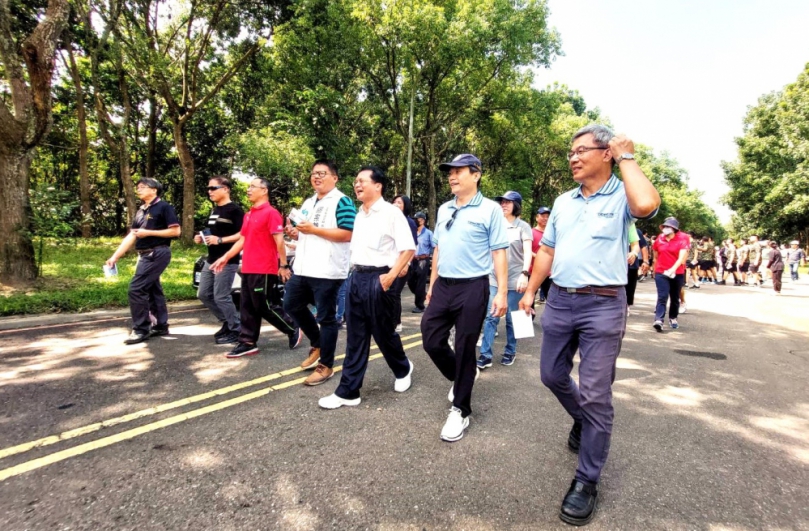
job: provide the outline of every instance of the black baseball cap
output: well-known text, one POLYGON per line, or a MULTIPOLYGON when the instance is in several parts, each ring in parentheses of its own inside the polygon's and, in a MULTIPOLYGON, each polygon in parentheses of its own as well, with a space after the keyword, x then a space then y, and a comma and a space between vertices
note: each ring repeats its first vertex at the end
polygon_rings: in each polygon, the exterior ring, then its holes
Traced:
POLYGON ((539 215, 541 214, 550 213, 551 211, 551 209, 547 207, 543 206, 537 210, 537 214, 539 215))

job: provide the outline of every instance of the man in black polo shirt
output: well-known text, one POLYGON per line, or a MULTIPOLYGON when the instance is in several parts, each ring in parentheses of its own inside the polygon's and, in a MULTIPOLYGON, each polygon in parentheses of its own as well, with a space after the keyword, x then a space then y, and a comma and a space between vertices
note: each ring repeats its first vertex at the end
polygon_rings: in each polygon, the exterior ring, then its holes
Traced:
POLYGON ((239 254, 232 257, 217 275, 211 269, 211 265, 228 252, 239 239, 244 216, 242 209, 230 199, 231 181, 222 175, 210 179, 207 187, 209 198, 215 204, 209 216, 206 228, 210 231, 210 235, 205 236, 205 243, 202 234, 197 234, 194 239, 196 243, 204 243, 208 246, 208 255, 200 277, 198 292, 198 298, 214 315, 222 325, 221 329, 213 335, 217 344, 232 343, 238 341, 240 330, 240 314, 232 299, 232 285, 239 266, 239 254))
POLYGON ((163 187, 156 179, 142 178, 136 183, 136 192, 143 203, 136 215, 129 233, 106 264, 110 268, 134 245, 139 256, 135 273, 129 286, 129 299, 133 325, 132 332, 124 343, 133 344, 147 340, 150 336, 159 336, 168 334, 168 316, 165 299, 159 277, 171 261, 170 243, 172 238, 180 237, 181 229, 176 214, 172 206, 158 197, 163 187), (152 326, 150 312, 156 319, 156 324, 152 326))

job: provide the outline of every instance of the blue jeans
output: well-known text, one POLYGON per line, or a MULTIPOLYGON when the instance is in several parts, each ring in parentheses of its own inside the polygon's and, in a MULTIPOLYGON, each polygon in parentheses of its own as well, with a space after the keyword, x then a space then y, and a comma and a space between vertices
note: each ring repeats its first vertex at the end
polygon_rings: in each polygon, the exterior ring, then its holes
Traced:
POLYGON ((674 278, 670 278, 660 273, 655 273, 655 282, 657 290, 657 301, 655 315, 655 321, 663 321, 666 313, 666 303, 670 298, 669 311, 669 318, 674 319, 678 318, 680 302, 679 296, 681 290, 684 285, 684 274, 676 274, 674 278))
MULTIPOLYGON (((491 312, 492 304, 497 292, 497 288, 493 286, 489 286, 488 312, 483 327, 483 337, 480 358, 481 360, 490 361, 493 355, 492 350, 492 346, 497 328, 500 321, 500 317, 492 317, 491 312)), ((514 311, 519 309, 519 302, 524 295, 514 290, 508 290, 507 297, 508 310, 505 315, 506 321, 506 344, 504 350, 504 355, 513 356, 516 354, 517 342, 514 333, 510 311, 514 311)))
POLYGON ((799 263, 797 262, 795 263, 791 263, 789 264, 791 276, 792 280, 799 280, 799 273, 798 275, 799 267, 799 263))
POLYGON ((339 324, 342 321, 345 314, 346 300, 346 295, 348 279, 345 280, 341 286, 338 292, 337 306, 336 313, 336 319, 339 324))
POLYGON ((290 316, 310 341, 311 347, 321 349, 320 362, 328 368, 333 367, 339 328, 336 318, 337 297, 340 286, 344 283, 344 279, 329 279, 301 276, 294 273, 286 284, 283 305, 284 312, 290 316), (313 316, 308 307, 309 303, 314 303, 317 309, 317 317, 313 316))

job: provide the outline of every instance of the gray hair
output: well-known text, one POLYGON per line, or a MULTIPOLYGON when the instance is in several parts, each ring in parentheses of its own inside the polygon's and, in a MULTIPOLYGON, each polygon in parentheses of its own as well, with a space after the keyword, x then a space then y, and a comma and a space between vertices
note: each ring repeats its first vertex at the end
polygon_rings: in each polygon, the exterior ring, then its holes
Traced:
POLYGON ((599 147, 608 147, 610 141, 615 135, 612 129, 604 125, 598 124, 590 124, 578 130, 574 135, 571 142, 582 136, 592 133, 594 142, 599 147))

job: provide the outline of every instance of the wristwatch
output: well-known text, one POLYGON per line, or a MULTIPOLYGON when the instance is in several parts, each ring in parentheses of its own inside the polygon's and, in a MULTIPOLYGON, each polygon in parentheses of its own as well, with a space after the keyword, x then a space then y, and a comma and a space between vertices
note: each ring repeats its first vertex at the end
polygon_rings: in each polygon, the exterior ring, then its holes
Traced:
POLYGON ((525 275, 526 277, 530 277, 530 275, 529 271, 525 270, 523 272, 522 270, 522 275, 525 275))
POLYGON ((281 267, 279 268, 286 269, 290 269, 290 268, 289 264, 283 264, 279 266, 281 267))
POLYGON ((221 245, 223 242, 222 238, 220 237, 218 237, 217 242, 217 244, 221 245))
POLYGON ((616 164, 620 164, 623 160, 635 160, 635 158, 634 154, 630 153, 624 153, 614 160, 616 160, 616 164))

